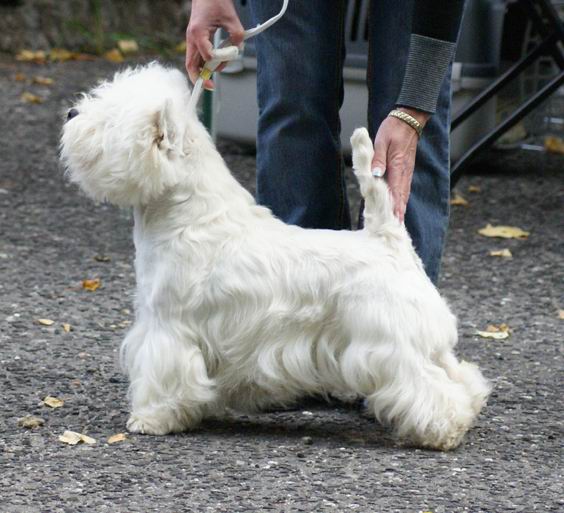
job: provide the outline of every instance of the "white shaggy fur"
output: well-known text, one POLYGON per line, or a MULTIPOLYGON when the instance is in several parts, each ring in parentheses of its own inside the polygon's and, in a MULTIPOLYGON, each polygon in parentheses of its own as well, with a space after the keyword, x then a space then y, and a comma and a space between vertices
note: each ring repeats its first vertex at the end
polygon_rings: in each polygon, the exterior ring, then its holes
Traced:
POLYGON ((357 129, 352 137, 354 169, 366 202, 366 229, 355 232, 303 229, 282 223, 267 209, 257 205, 249 193, 235 181, 194 112, 186 112, 190 91, 181 72, 153 65, 120 73, 77 103, 78 115, 65 124, 62 140, 62 158, 72 179, 93 199, 134 207, 137 287, 135 323, 122 344, 122 358, 130 378, 132 413, 127 425, 130 431, 159 435, 194 428, 203 417, 220 414, 227 407, 248 410, 289 404, 305 394, 326 393, 358 394, 365 397, 369 408, 378 420, 392 424, 398 436, 421 446, 447 450, 457 446, 484 404, 490 388, 476 366, 458 361, 452 352, 457 340, 456 319, 424 272, 405 229, 392 214, 391 200, 385 180, 371 177, 372 144, 365 129, 357 129))

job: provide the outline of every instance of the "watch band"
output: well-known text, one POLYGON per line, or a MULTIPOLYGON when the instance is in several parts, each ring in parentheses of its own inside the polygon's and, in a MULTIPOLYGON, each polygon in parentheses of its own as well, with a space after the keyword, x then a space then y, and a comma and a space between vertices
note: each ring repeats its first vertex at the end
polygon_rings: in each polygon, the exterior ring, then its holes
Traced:
POLYGON ((421 137, 423 128, 421 124, 414 117, 407 113, 403 111, 395 109, 390 112, 387 116, 395 117, 401 120, 406 123, 414 129, 417 133, 419 137, 421 137))

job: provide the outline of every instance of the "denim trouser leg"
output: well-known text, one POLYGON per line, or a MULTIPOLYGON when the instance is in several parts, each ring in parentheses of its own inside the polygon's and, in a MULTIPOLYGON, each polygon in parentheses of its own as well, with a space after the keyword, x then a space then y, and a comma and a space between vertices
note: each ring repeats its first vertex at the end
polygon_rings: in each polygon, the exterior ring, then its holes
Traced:
MULTIPOLYGON (((282 21, 256 38, 259 117, 257 144, 257 201, 271 208, 275 215, 287 223, 305 227, 337 229, 350 228, 350 218, 339 139, 340 129, 339 110, 343 100, 342 66, 344 57, 344 21, 346 4, 345 0, 292 0, 282 21)), ((250 0, 254 23, 264 22, 279 11, 281 3, 270 0, 250 0)))
MULTIPOLYGON (((450 71, 442 84, 436 113, 431 117, 423 132, 417 151, 417 156, 411 191, 406 213, 405 224, 412 238, 414 245, 424 264, 427 274, 436 284, 438 277, 441 257, 449 216, 450 167, 449 146, 450 116, 450 71)), ((413 0, 372 0, 370 16, 370 45, 368 79, 369 97, 369 129, 373 138, 381 122, 394 107, 401 88, 408 54, 411 29, 411 16, 413 0)))

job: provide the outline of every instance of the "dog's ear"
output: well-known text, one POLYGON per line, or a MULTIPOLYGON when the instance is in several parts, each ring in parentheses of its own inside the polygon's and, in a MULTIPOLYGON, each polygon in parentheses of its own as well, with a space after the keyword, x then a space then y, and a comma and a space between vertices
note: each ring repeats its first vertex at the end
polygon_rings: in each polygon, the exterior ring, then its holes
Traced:
POLYGON ((153 142, 158 148, 160 150, 166 154, 170 151, 179 150, 181 149, 181 136, 179 132, 179 128, 174 120, 173 109, 173 103, 171 99, 166 99, 156 114, 155 119, 154 141, 153 142))

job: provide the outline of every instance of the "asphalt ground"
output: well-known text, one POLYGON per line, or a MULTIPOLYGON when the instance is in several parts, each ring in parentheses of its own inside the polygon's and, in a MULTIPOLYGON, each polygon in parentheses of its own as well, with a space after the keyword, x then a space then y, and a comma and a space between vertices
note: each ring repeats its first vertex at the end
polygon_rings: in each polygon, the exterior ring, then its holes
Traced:
MULTIPOLYGON (((65 181, 57 156, 61 119, 74 94, 111 75, 117 66, 104 61, 62 63, 38 66, 0 57, 0 513, 47 512, 422 512, 564 512, 562 488, 562 345, 564 321, 558 318, 563 305, 563 187, 564 157, 542 153, 490 151, 478 160, 456 189, 468 200, 469 206, 454 206, 440 285, 460 320, 459 356, 478 363, 495 387, 488 405, 461 447, 449 454, 398 446, 387 431, 363 413, 360 406, 310 399, 291 410, 206 422, 195 432, 159 437, 128 435, 124 441, 108 444, 108 437, 124 432, 127 417, 126 380, 118 367, 118 346, 132 320, 132 293, 134 286, 131 212, 92 203, 65 181), (526 240, 486 238, 476 232, 488 223, 517 226, 531 233, 526 240), (484 339, 475 333, 506 322, 512 331, 506 340, 484 339), (67 429, 95 438, 95 444, 66 445, 58 438, 67 429), (31 414, 45 423, 33 429, 22 428, 18 422, 31 414), (83 289, 82 280, 99 278, 102 284, 95 292, 83 289), (49 395, 65 401, 62 407, 50 408, 43 401, 49 395), (24 91, 41 96, 42 104, 21 101, 24 91), (489 251, 510 248, 513 258, 491 257, 489 251), (53 78, 53 85, 29 84, 37 75, 53 78), (55 321, 50 325, 40 324, 39 318, 55 321)), ((220 140, 219 146, 232 171, 247 188, 253 189, 255 158, 249 149, 220 140)), ((349 174, 352 204, 358 206, 358 192, 349 174)))

